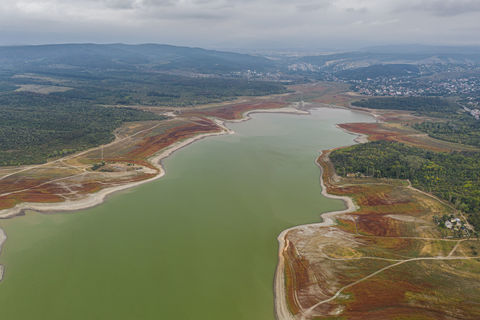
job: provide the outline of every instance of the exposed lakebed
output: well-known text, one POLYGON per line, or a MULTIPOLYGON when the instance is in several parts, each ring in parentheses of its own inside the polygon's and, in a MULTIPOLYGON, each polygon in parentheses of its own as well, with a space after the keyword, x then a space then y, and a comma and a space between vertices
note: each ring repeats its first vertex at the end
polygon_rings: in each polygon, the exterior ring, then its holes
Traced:
POLYGON ((161 179, 112 196, 101 206, 72 213, 47 215, 33 214, 0 222, 8 237, 0 261, 6 268, 4 280, 0 284, 0 317, 6 319, 209 319, 274 319, 273 296, 273 280, 277 259, 277 236, 282 230, 295 225, 317 222, 322 212, 343 209, 342 201, 324 198, 320 193, 320 171, 314 162, 320 150, 352 144, 353 136, 335 127, 336 123, 373 121, 370 116, 348 110, 321 108, 312 111, 312 115, 254 114, 251 121, 228 124, 237 134, 206 138, 176 152, 164 162, 167 174, 161 179))

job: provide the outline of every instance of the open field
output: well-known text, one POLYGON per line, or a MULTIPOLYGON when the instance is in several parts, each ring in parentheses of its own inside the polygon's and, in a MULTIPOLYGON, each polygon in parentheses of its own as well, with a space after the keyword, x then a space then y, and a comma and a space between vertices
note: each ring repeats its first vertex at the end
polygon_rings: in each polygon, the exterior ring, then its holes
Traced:
POLYGON ((191 138, 197 134, 218 132, 222 129, 213 121, 203 118, 193 118, 191 119, 174 119, 167 121, 152 122, 124 129, 124 134, 111 144, 42 165, 19 169, 16 173, 10 169, 0 180, 0 208, 8 214, 8 209, 23 202, 58 202, 79 200, 104 188, 108 188, 149 179, 160 173, 157 165, 147 160, 161 150, 179 141, 191 138))
POLYGON ((479 151, 477 147, 459 144, 432 138, 426 134, 409 127, 396 122, 381 122, 377 123, 357 123, 339 124, 340 127, 346 130, 368 136, 368 140, 371 141, 383 140, 400 142, 411 146, 429 149, 430 150, 440 152, 463 151, 479 151))
POLYGON ((328 82, 313 83, 315 84, 305 85, 291 86, 291 89, 295 90, 298 96, 300 96, 304 101, 338 106, 347 107, 349 106, 352 99, 358 99, 359 96, 355 93, 349 91, 349 86, 345 84, 334 83, 328 82))
POLYGON ((326 151, 318 160, 323 169, 323 177, 327 191, 331 194, 351 197, 359 208, 355 212, 337 216, 337 225, 328 227, 302 226, 290 230, 285 238, 287 245, 283 252, 285 263, 285 280, 287 304, 295 319, 408 319, 413 316, 417 319, 477 319, 480 315, 478 284, 480 266, 476 239, 468 241, 444 237, 432 221, 433 216, 452 212, 449 206, 398 181, 383 179, 338 178, 334 173, 326 151))
POLYGON ((27 84, 23 85, 20 85, 20 87, 14 91, 19 92, 29 92, 43 94, 48 94, 58 92, 65 92, 73 89, 69 87, 56 86, 46 85, 36 85, 27 84))

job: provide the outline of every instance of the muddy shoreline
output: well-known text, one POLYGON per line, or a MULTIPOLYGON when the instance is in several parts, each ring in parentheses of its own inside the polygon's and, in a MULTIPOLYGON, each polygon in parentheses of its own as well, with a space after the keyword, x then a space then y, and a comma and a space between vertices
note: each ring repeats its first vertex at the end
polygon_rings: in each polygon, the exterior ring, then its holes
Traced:
MULTIPOLYGON (((285 264, 284 253, 288 247, 289 244, 287 238, 289 231, 298 230, 311 227, 318 228, 328 227, 336 225, 335 217, 357 211, 358 207, 350 197, 333 195, 328 193, 324 180, 324 169, 318 161, 318 159, 328 151, 323 151, 315 160, 315 164, 320 170, 320 177, 321 193, 324 197, 343 201, 346 208, 343 210, 327 212, 320 215, 323 221, 322 222, 296 226, 287 229, 281 232, 277 239, 279 244, 278 255, 278 264, 275 273, 274 281, 275 315, 278 320, 293 320, 297 319, 289 310, 286 296, 285 277, 285 264)), ((368 142, 368 136, 366 135, 349 131, 336 125, 337 128, 356 137, 353 141, 356 143, 364 143, 368 142)), ((374 114, 366 112, 367 113, 375 118, 374 114)))
MULTIPOLYGON (((26 211, 33 211, 45 214, 67 212, 73 212, 101 205, 108 197, 117 192, 123 191, 162 178, 166 173, 163 161, 175 152, 197 141, 213 136, 226 135, 235 133, 234 131, 226 127, 226 123, 233 122, 231 123, 246 121, 251 119, 250 115, 256 113, 277 113, 298 114, 302 115, 310 113, 308 112, 289 107, 274 109, 263 109, 251 110, 244 113, 240 119, 230 120, 223 120, 216 118, 212 119, 221 130, 220 131, 200 134, 182 141, 176 142, 147 159, 159 172, 156 176, 145 180, 129 183, 114 187, 103 189, 95 193, 87 195, 84 199, 54 203, 29 203, 27 202, 19 204, 12 208, 0 210, 0 219, 10 219, 19 216, 24 215, 26 211)), ((0 252, 7 239, 7 235, 1 227, 0 230, 0 252)), ((0 264, 0 281, 4 278, 5 267, 0 264)), ((87 152, 91 150, 86 150, 82 152, 87 152)), ((97 149, 102 146, 93 148, 97 149)))
MULTIPOLYGON (((25 211, 34 211, 42 213, 50 213, 72 211, 76 211, 90 208, 103 203, 108 196, 116 192, 121 191, 146 183, 159 179, 165 175, 165 169, 162 161, 167 158, 176 151, 185 147, 196 141, 212 136, 217 136, 222 135, 233 134, 235 133, 224 125, 227 123, 233 123, 246 121, 251 119, 250 115, 256 113, 275 113, 298 114, 309 114, 309 112, 296 109, 292 107, 286 107, 277 109, 265 109, 251 110, 244 113, 240 119, 230 120, 223 120, 216 118, 212 119, 221 130, 217 132, 199 134, 185 140, 176 142, 147 159, 159 172, 156 176, 145 180, 129 183, 122 185, 103 189, 97 192, 87 195, 84 199, 54 203, 35 203, 27 202, 19 204, 12 208, 0 210, 0 219, 8 219, 25 213, 25 211)), ((91 151, 87 149, 85 152, 91 151)), ((96 147, 93 150, 100 148, 96 147)))

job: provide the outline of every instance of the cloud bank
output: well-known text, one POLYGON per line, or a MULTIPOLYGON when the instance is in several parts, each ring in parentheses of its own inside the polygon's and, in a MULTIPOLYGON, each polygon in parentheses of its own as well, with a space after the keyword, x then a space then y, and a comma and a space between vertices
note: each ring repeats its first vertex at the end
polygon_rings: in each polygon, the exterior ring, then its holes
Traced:
POLYGON ((408 43, 443 44, 471 44, 480 45, 480 0, 258 0, 37 0, 1 0, 0 5, 0 44, 54 43, 67 42, 121 42, 134 43, 153 42, 219 48, 303 48, 307 49, 364 47, 370 45, 408 43))

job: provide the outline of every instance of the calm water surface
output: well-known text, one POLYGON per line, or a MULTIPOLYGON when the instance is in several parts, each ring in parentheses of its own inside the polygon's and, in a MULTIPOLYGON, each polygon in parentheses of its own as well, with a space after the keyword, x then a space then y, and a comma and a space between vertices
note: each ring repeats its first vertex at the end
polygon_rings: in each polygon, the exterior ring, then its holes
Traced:
POLYGON ((338 109, 318 109, 309 116, 278 114, 256 114, 250 121, 228 125, 238 134, 205 139, 181 150, 165 161, 167 175, 161 179, 113 196, 100 206, 74 213, 47 215, 33 214, 0 222, 9 237, 0 258, 0 263, 6 265, 5 279, 0 284, 0 320, 37 319, 61 320, 72 319, 189 319, 202 320, 273 319, 273 278, 277 260, 277 235, 284 229, 295 225, 317 222, 322 212, 341 209, 343 205, 340 201, 324 198, 320 193, 319 170, 313 162, 321 149, 351 144, 354 137, 335 127, 335 123, 373 121, 368 115, 338 109))

